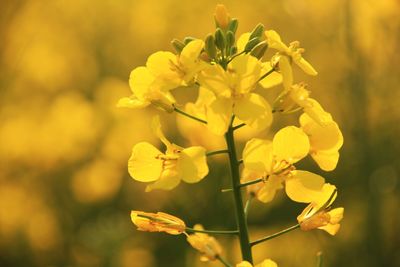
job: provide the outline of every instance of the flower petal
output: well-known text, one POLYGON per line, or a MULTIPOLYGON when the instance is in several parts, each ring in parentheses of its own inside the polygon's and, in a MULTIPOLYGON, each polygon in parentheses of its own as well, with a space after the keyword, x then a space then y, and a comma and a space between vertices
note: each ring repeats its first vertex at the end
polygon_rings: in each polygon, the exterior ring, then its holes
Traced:
POLYGON ((170 89, 171 89, 180 85, 182 81, 179 74, 175 69, 178 64, 176 55, 170 52, 166 51, 159 51, 154 53, 147 58, 146 66, 152 75, 162 80, 164 85, 170 89))
POLYGON ((237 50, 238 52, 242 52, 245 48, 245 47, 249 40, 249 38, 251 34, 250 32, 246 32, 246 33, 241 34, 237 41, 236 46, 237 46, 237 50))
POLYGON ((217 98, 208 106, 206 110, 207 122, 207 126, 210 131, 217 135, 224 135, 229 127, 230 122, 232 114, 232 104, 233 106, 232 100, 226 98, 217 98))
POLYGON ((258 267, 278 267, 278 265, 273 261, 269 259, 267 259, 265 260, 261 263, 255 266, 258 267))
POLYGON ((253 171, 257 171, 261 172, 270 171, 272 168, 273 155, 272 150, 272 142, 268 140, 258 139, 259 138, 254 138, 247 142, 243 151, 243 161, 245 168, 253 171))
POLYGON ((162 154, 157 148, 150 144, 146 142, 140 142, 134 146, 132 150, 132 154, 128 162, 128 170, 132 178, 138 181, 143 182, 150 182, 155 181, 160 178, 163 168, 163 164, 162 160, 155 158, 162 154))
POLYGON ((133 95, 130 97, 124 97, 118 100, 117 107, 132 108, 136 109, 137 108, 143 108, 148 106, 149 104, 150 106, 150 102, 146 101, 142 101, 138 99, 133 95))
POLYGON ((282 75, 284 89, 289 91, 293 83, 293 73, 291 65, 287 56, 281 55, 279 61, 279 68, 282 75))
POLYGON ((180 182, 181 180, 175 168, 173 169, 167 169, 163 171, 161 176, 158 180, 151 184, 147 186, 145 192, 149 192, 155 189, 167 190, 171 190, 177 186, 180 182))
POLYGON ((251 93, 235 101, 234 109, 234 113, 239 119, 243 121, 249 126, 259 131, 263 130, 271 125, 273 117, 272 116, 272 111, 270 106, 268 102, 261 96, 257 94, 251 93))
POLYGON ((273 200, 275 196, 277 191, 283 188, 282 183, 282 178, 278 176, 273 175, 268 178, 268 179, 264 184, 264 185, 257 193, 257 199, 264 203, 267 203, 273 200))
POLYGON ((328 233, 333 236, 336 235, 340 228, 340 224, 327 224, 329 225, 319 227, 317 228, 325 231, 328 233))
POLYGON ((294 126, 288 126, 283 128, 276 133, 273 139, 273 151, 274 155, 276 155, 278 160, 284 160, 291 164, 295 163, 304 158, 309 153, 310 147, 308 136, 299 128, 294 126))
POLYGON ((204 88, 211 90, 218 97, 227 97, 227 98, 231 96, 231 89, 229 85, 227 74, 226 74, 224 69, 219 65, 210 65, 201 72, 199 74, 197 78, 201 86, 206 87, 204 88))
POLYGON ((303 57, 300 57, 300 59, 294 62, 305 72, 305 73, 309 75, 316 76, 318 74, 317 72, 310 63, 306 61, 303 57))
POLYGON ((155 79, 155 78, 146 67, 141 66, 134 69, 130 74, 129 84, 131 89, 133 93, 139 100, 144 101, 145 101, 152 85, 155 79))
POLYGON ((314 160, 322 170, 327 171, 331 171, 335 169, 337 165, 339 158, 339 152, 337 151, 315 151, 317 152, 313 152, 310 154, 314 160))
POLYGON ((209 171, 205 154, 206 152, 205 148, 198 146, 190 147, 185 149, 181 151, 180 156, 178 160, 177 166, 179 175, 184 182, 191 183, 195 183, 201 180, 207 175, 209 171))
POLYGON ((286 193, 290 199, 296 202, 309 203, 321 198, 321 194, 323 191, 323 187, 325 182, 324 178, 320 176, 310 172, 297 170, 294 173, 293 177, 287 179, 285 183, 285 187, 286 193))
POLYGON ((160 120, 159 116, 154 116, 152 122, 152 130, 156 135, 162 142, 167 148, 167 151, 172 145, 169 141, 165 136, 163 132, 162 132, 160 120))
MULTIPOLYGON (((266 77, 259 81, 260 85, 264 88, 271 88, 278 85, 282 83, 282 74, 281 74, 278 72, 274 71, 271 73, 266 77)), ((262 69, 261 76, 268 72, 272 70, 272 67, 270 62, 264 62, 262 65, 262 69)))

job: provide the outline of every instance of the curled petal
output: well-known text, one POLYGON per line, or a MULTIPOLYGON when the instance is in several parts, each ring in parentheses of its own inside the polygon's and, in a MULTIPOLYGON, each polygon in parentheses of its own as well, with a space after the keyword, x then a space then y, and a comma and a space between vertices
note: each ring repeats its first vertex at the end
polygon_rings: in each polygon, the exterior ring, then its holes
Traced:
POLYGON ((297 170, 294 173, 293 177, 288 178, 285 182, 285 187, 286 193, 290 199, 296 202, 304 203, 308 203, 312 202, 321 198, 321 193, 323 193, 323 187, 325 182, 324 178, 320 176, 310 172, 297 170))
POLYGON ((143 108, 148 106, 149 104, 150 106, 150 102, 146 101, 142 101, 138 99, 134 96, 130 96, 132 97, 124 97, 118 100, 117 107, 132 108, 134 109, 139 108, 143 108))

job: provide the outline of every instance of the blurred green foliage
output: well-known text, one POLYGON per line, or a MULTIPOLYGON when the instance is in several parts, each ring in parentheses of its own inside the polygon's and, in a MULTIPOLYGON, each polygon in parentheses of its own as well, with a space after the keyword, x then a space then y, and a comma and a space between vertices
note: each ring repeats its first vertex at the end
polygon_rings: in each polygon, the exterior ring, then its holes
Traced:
MULTIPOLYGON (((223 157, 211 163, 211 175, 198 185, 181 185, 171 192, 144 193, 144 185, 133 181, 128 175, 126 165, 133 144, 142 140, 157 143, 148 122, 154 110, 135 111, 118 109, 114 106, 119 98, 129 94, 128 77, 133 68, 144 64, 148 55, 157 50, 172 50, 169 44, 173 38, 181 39, 188 35, 204 38, 213 28, 214 1, 183 2, 174 0, 156 1, 96 1, 92 0, 74 1, 6 0, 1 3, 0 20, 0 266, 129 266, 136 267, 219 266, 218 263, 200 264, 197 255, 186 243, 183 237, 137 232, 130 221, 129 210, 164 211, 184 219, 190 225, 201 223, 210 228, 233 228, 234 224, 231 195, 219 191, 229 185, 223 157)), ((311 161, 305 163, 305 168, 320 173, 339 188, 339 196, 336 205, 345 207, 345 218, 340 232, 334 239, 321 231, 306 232, 296 231, 268 242, 254 249, 256 262, 267 257, 273 258, 281 266, 315 266, 317 251, 324 251, 324 266, 400 266, 400 218, 397 211, 400 203, 399 189, 400 161, 400 98, 398 66, 400 58, 397 48, 400 41, 400 3, 395 0, 374 1, 370 0, 326 1, 297 0, 260 1, 230 1, 227 6, 233 16, 239 19, 239 33, 251 30, 259 22, 280 32, 285 41, 300 40, 306 49, 306 57, 319 71, 318 79, 310 80, 299 72, 297 76, 309 83, 314 95, 334 117, 343 130, 345 141, 338 168, 332 173, 321 173, 311 161)), ((268 205, 256 204, 250 208, 250 222, 253 239, 280 230, 293 224, 302 207, 290 202, 281 194, 277 201, 268 205)), ((187 142, 177 130, 174 115, 164 115, 168 128, 168 135, 180 144, 187 142)), ((227 257, 238 262, 239 250, 233 239, 221 238, 227 257)))

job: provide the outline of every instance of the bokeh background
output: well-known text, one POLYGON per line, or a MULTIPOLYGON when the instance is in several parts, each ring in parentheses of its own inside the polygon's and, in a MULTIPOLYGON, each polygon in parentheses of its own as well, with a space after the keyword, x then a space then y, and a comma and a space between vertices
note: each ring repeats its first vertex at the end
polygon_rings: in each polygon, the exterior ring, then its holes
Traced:
MULTIPOLYGON (((118 109, 114 106, 119 98, 130 94, 127 77, 133 68, 144 64, 148 55, 157 50, 171 50, 170 39, 188 36, 203 38, 214 29, 213 16, 216 1, 189 1, 165 0, 161 1, 95 0, 69 1, 1 0, 0 12, 0 266, 95 266, 148 267, 220 266, 219 263, 200 263, 196 252, 187 245, 184 237, 137 232, 129 219, 130 210, 163 211, 182 217, 189 225, 201 222, 206 228, 229 229, 235 226, 231 194, 219 191, 229 186, 224 157, 210 158, 212 170, 208 178, 195 185, 182 185, 170 192, 144 192, 145 185, 132 180, 127 173, 127 163, 132 145, 139 141, 159 142, 150 131, 149 120, 157 111, 150 109, 138 111, 118 109)), ((268 257, 278 262, 279 266, 315 266, 317 251, 324 251, 324 266, 400 266, 400 217, 399 213, 400 137, 400 52, 400 3, 396 0, 344 0, 322 1, 300 0, 266 1, 226 1, 232 16, 240 19, 239 33, 251 30, 259 22, 280 32, 284 41, 300 40, 306 51, 305 56, 319 71, 317 78, 312 79, 298 72, 296 77, 309 83, 312 93, 337 120, 344 134, 345 144, 341 151, 341 160, 335 172, 323 173, 310 159, 301 166, 320 174, 339 187, 339 194, 336 205, 345 207, 345 216, 340 233, 334 238, 321 231, 303 232, 297 230, 254 248, 256 262, 268 257)), ((256 203, 251 207, 249 220, 253 239, 296 224, 296 217, 304 206, 290 202, 282 193, 269 205, 256 203)), ((177 127, 176 114, 162 116, 167 135, 178 144, 203 143, 211 147, 222 147, 221 141, 206 139, 196 131, 182 134, 177 127)), ((220 238, 225 250, 225 256, 233 262, 240 260, 238 246, 231 238, 220 238)), ((185 98, 185 89, 177 92, 185 98)), ((270 131, 277 130, 278 122, 270 131)))

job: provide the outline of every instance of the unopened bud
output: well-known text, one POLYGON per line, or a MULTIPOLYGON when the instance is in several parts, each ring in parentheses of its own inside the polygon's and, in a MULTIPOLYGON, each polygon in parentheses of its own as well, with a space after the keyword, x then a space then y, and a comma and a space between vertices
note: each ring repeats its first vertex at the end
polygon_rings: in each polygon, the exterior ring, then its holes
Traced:
POLYGON ((246 45, 244 50, 245 52, 249 52, 260 42, 260 38, 259 37, 255 37, 251 39, 250 38, 246 45))
POLYGON ((190 37, 185 37, 183 40, 184 44, 186 45, 192 41, 197 39, 193 37, 188 36, 190 37))
POLYGON ((185 46, 185 44, 177 39, 173 39, 171 42, 172 45, 178 54, 180 54, 183 49, 185 46))
POLYGON ((226 8, 225 5, 221 4, 219 4, 216 6, 215 13, 215 20, 217 27, 218 27, 224 30, 227 29, 228 25, 230 21, 230 17, 226 8))
POLYGON ((250 55, 251 55, 259 59, 261 59, 265 53, 268 47, 268 45, 266 41, 263 41, 259 43, 251 50, 250 55))
POLYGON ((228 48, 229 48, 234 45, 235 41, 235 37, 233 32, 229 31, 226 34, 226 40, 227 44, 226 44, 228 48))
POLYGON ((265 31, 264 25, 260 23, 261 24, 259 24, 255 27, 251 33, 250 38, 249 36, 249 40, 250 40, 256 37, 261 37, 264 33, 264 29, 265 31))
POLYGON ((209 57, 209 58, 214 59, 216 56, 216 49, 214 36, 211 34, 210 34, 206 37, 205 42, 205 50, 209 57))
POLYGON ((238 20, 235 18, 233 18, 229 23, 227 30, 233 32, 235 34, 237 30, 238 26, 238 20))
POLYGON ((215 33, 215 43, 216 45, 220 50, 224 50, 226 46, 226 40, 225 36, 223 32, 220 28, 218 28, 215 33))

